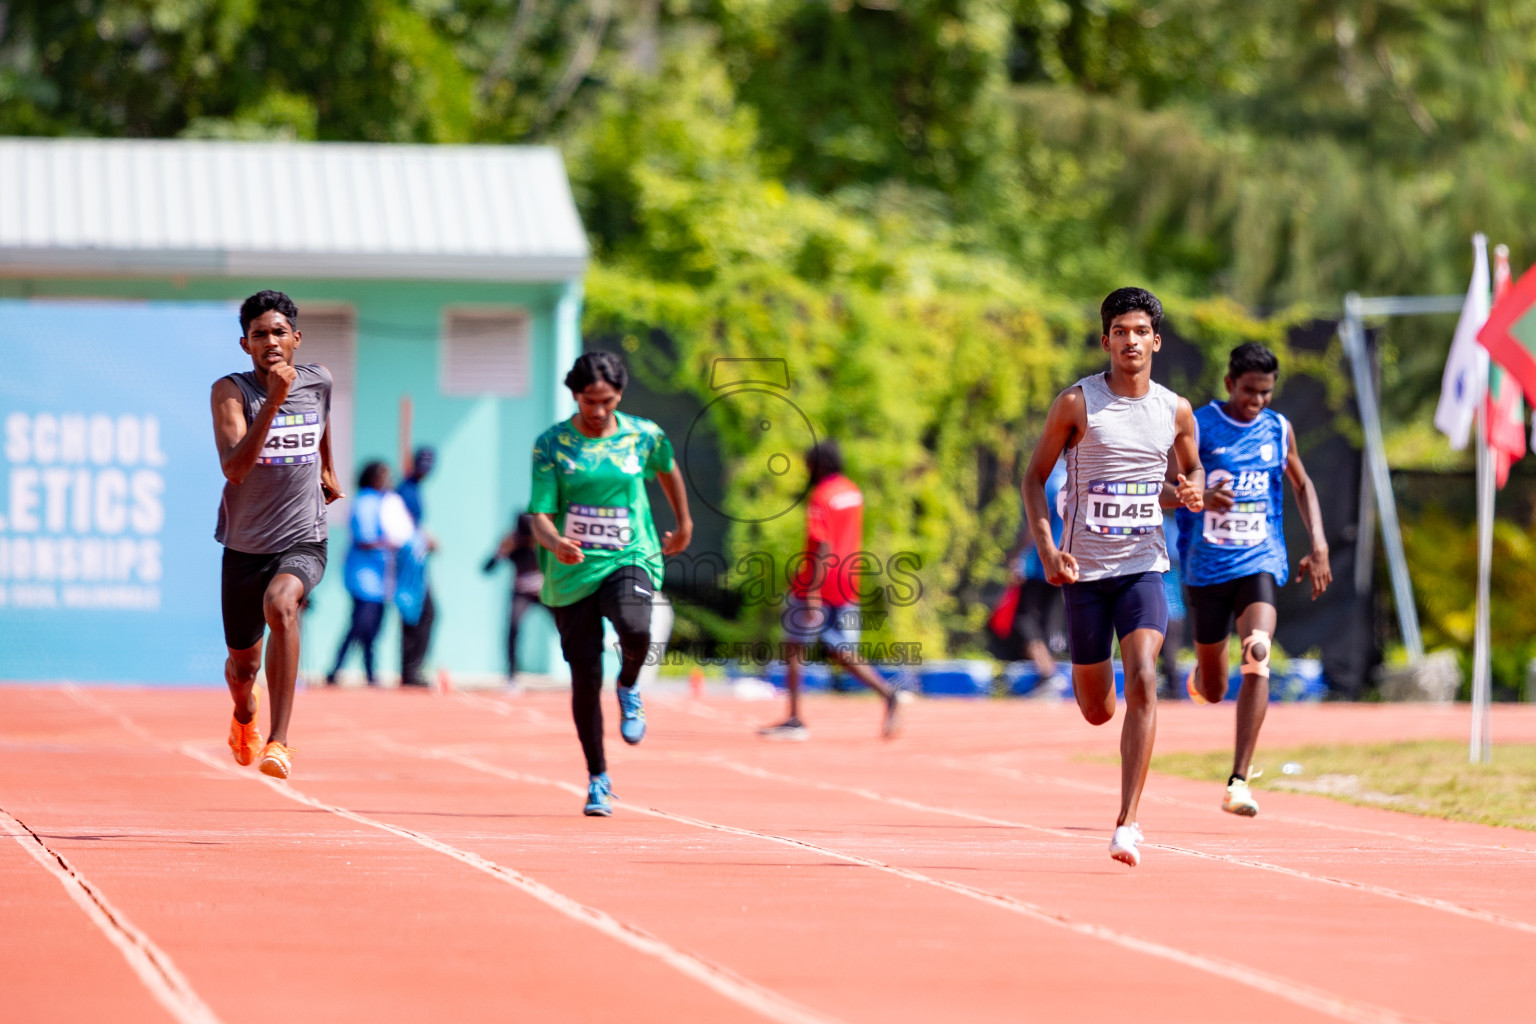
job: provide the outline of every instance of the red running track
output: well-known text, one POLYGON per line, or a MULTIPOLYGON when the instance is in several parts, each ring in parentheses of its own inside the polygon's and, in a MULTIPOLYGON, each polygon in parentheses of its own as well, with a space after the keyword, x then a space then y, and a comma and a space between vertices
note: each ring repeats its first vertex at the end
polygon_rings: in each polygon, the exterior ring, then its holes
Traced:
MULTIPOLYGON (((1018 702, 917 702, 903 739, 882 744, 872 700, 812 698, 810 743, 768 744, 751 735, 777 706, 658 693, 648 698, 650 736, 635 749, 610 736, 611 773, 620 799, 612 819, 582 818, 584 772, 562 694, 453 696, 393 691, 307 691, 295 712, 296 779, 279 784, 233 764, 223 744, 228 698, 216 691, 36 688, 0 687, 0 1017, 7 1021, 585 1021, 1071 1021, 1075 1022, 1530 1021, 1536 1012, 1536 833, 1435 821, 1302 795, 1262 793, 1262 816, 1244 821, 1219 812, 1222 784, 1153 776, 1143 803, 1144 862, 1132 871, 1107 858, 1119 773, 1112 756, 1119 726, 1091 729, 1071 706, 1018 702)), ((1264 743, 1463 736, 1465 708, 1276 705, 1266 725, 1264 743)), ((1162 707, 1159 749, 1221 749, 1231 741, 1232 709, 1174 705, 1162 707)), ((1498 738, 1536 740, 1536 708, 1497 708, 1498 738)))

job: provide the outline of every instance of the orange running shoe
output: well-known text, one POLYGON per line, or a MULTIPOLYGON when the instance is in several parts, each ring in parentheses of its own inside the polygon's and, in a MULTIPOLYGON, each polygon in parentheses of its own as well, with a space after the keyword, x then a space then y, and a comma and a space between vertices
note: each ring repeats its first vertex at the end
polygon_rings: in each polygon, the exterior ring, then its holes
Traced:
POLYGON ((242 724, 232 716, 228 744, 236 763, 247 767, 253 763, 262 747, 262 736, 258 724, 260 700, 260 685, 253 685, 253 692, 256 708, 249 723, 242 724))
POLYGON ((291 772, 291 761, 292 749, 280 742, 272 741, 266 744, 262 751, 261 759, 258 765, 258 770, 265 775, 280 779, 288 779, 291 772))
POLYGON ((1198 665, 1191 668, 1186 678, 1185 685, 1189 699, 1197 705, 1207 705, 1211 703, 1200 691, 1196 683, 1198 665))

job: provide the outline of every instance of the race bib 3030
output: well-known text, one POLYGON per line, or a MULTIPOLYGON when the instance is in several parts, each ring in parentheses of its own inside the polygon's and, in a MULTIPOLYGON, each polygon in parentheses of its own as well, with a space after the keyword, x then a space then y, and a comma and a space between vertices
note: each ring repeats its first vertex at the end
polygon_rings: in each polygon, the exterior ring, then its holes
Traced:
POLYGON ((603 507, 572 504, 567 509, 565 520, 565 536, 586 548, 620 550, 628 546, 633 537, 628 507, 603 507))

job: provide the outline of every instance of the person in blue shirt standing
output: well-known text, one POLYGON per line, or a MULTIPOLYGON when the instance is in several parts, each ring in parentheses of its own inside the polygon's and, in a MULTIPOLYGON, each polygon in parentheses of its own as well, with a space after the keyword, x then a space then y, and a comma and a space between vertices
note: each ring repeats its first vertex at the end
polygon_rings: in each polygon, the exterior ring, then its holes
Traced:
MULTIPOLYGON (((413 623, 402 612, 401 631, 401 685, 424 687, 430 685, 422 673, 422 667, 429 649, 435 621, 435 608, 429 581, 425 577, 424 555, 435 549, 435 542, 424 531, 424 547, 413 547, 410 551, 421 553, 422 592, 419 615, 413 623)), ((435 465, 435 449, 424 445, 414 452, 408 474, 396 490, 419 530, 423 530, 424 510, 420 487, 435 465)))
POLYGON ((368 686, 376 685, 374 647, 382 622, 391 579, 391 544, 385 529, 383 503, 390 486, 390 468, 380 460, 366 463, 359 475, 359 489, 351 508, 351 544, 343 569, 345 586, 353 602, 350 627, 339 648, 333 667, 326 677, 327 684, 332 686, 353 644, 360 648, 368 686))
MULTIPOLYGON (((1014 563, 1013 574, 1019 588, 1019 599, 1012 629, 1027 656, 1036 664, 1038 683, 1031 696, 1064 698, 1071 695, 1071 682, 1059 669, 1055 653, 1065 651, 1065 609, 1061 589, 1047 580, 1038 550, 1026 527, 1024 550, 1014 563)), ((1053 541, 1060 545, 1063 526, 1061 491, 1067 480, 1066 459, 1059 459, 1045 482, 1047 505, 1050 511, 1053 541)))
POLYGON ((1230 813, 1253 818, 1259 810, 1247 784, 1251 761, 1268 704, 1270 647, 1277 620, 1276 592, 1289 578, 1282 514, 1283 480, 1289 477, 1311 541, 1311 553, 1301 559, 1298 576, 1309 578, 1314 601, 1331 583, 1327 541, 1316 491, 1302 463, 1289 420, 1269 408, 1279 371, 1278 358, 1267 347, 1252 341, 1232 350, 1225 382, 1229 397, 1223 404, 1214 401, 1196 412, 1201 462, 1207 472, 1203 512, 1178 512, 1182 560, 1192 613, 1197 664, 1185 683, 1191 698, 1202 704, 1221 701, 1227 689, 1228 640, 1235 617, 1242 653, 1242 683, 1237 705, 1234 761, 1222 807, 1230 813))
POLYGON ((1177 667, 1179 656, 1188 645, 1187 610, 1184 592, 1184 574, 1182 564, 1184 546, 1181 541, 1180 520, 1176 515, 1164 518, 1163 528, 1170 555, 1170 568, 1164 575, 1164 588, 1169 607, 1169 622, 1161 657, 1162 661, 1163 683, 1159 691, 1159 698, 1178 696, 1180 680, 1177 667))

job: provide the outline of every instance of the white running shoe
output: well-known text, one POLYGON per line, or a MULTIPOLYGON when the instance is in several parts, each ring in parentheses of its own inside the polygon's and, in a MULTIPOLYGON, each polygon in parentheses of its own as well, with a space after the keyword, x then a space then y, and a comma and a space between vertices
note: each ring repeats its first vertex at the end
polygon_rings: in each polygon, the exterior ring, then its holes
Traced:
POLYGON ((1228 784, 1221 808, 1226 812, 1245 817, 1255 817, 1259 812, 1259 806, 1252 794, 1247 781, 1235 779, 1228 784))
POLYGON ((758 729, 757 734, 764 739, 780 741, 806 741, 809 737, 809 731, 797 717, 792 717, 778 724, 758 729))
POLYGON ((1145 840, 1138 824, 1132 824, 1116 827, 1109 847, 1110 857, 1131 867, 1139 866, 1141 856, 1136 844, 1145 840))

